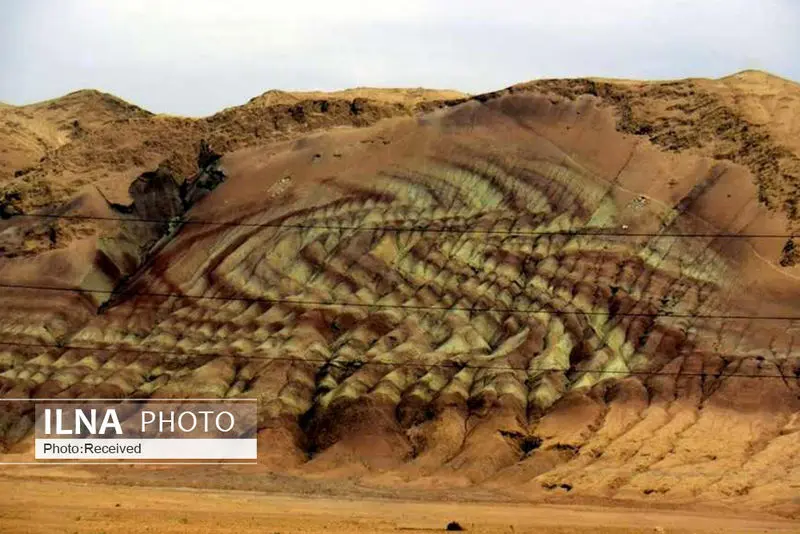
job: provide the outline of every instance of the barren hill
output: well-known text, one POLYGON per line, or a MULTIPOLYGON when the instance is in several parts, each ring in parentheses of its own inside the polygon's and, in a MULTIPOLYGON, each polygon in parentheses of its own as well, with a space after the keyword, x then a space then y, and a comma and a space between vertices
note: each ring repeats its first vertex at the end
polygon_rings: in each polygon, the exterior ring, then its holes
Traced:
MULTIPOLYGON (((744 73, 724 79, 663 82, 545 79, 474 97, 417 92, 384 98, 268 94, 203 120, 158 117, 124 106, 132 116, 88 132, 95 142, 69 141, 33 170, 8 182, 16 188, 27 175, 55 185, 63 176, 50 167, 80 161, 105 170, 112 153, 122 170, 134 156, 143 158, 137 174, 170 157, 160 170, 130 177, 132 205, 89 191, 21 204, 19 209, 48 208, 50 215, 94 217, 82 237, 0 260, 0 394, 10 397, 258 397, 262 470, 313 480, 356 480, 362 486, 422 490, 476 487, 511 497, 635 500, 661 504, 702 503, 760 508, 789 515, 800 511, 800 361, 795 337, 800 316, 800 272, 789 235, 795 224, 798 86, 760 73, 744 73), (222 159, 204 146, 198 157, 196 143, 206 137, 222 159)), ((28 448, 29 406, 15 405, 4 411, 0 429, 11 454, 28 448)), ((0 224, 0 236, 28 236, 47 221, 15 216, 0 224)))
POLYGON ((22 107, 8 106, 0 109, 0 185, 5 196, 20 194, 16 206, 26 211, 52 205, 78 192, 83 185, 92 184, 124 198, 127 186, 138 174, 156 166, 166 159, 177 172, 190 173, 196 144, 206 137, 219 149, 224 150, 276 140, 323 127, 370 124, 379 118, 409 113, 437 102, 464 97, 461 92, 418 89, 378 89, 362 88, 330 93, 296 93, 270 91, 241 106, 230 108, 210 117, 195 119, 153 114, 110 95, 92 90, 78 91, 57 99, 22 107))

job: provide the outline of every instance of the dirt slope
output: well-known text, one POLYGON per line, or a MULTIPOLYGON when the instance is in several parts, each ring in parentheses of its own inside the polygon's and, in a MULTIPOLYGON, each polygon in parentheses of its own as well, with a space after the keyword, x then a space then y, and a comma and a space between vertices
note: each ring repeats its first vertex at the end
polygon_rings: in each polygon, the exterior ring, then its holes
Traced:
POLYGON ((241 106, 230 108, 210 117, 195 119, 153 114, 110 95, 91 90, 79 91, 54 100, 22 107, 6 106, 0 109, 0 197, 26 212, 62 201, 79 191, 86 184, 95 184, 115 200, 124 200, 128 184, 141 172, 153 168, 166 159, 172 168, 185 174, 192 173, 195 148, 200 139, 207 138, 221 151, 285 138, 294 134, 323 127, 370 124, 379 118, 409 113, 444 100, 465 97, 461 92, 418 89, 378 89, 362 88, 330 93, 294 93, 270 91, 241 106))
MULTIPOLYGON (((209 117, 196 119, 153 114, 107 94, 92 90, 74 92, 61 98, 28 106, 0 108, 0 218, 22 213, 69 211, 75 205, 91 204, 94 216, 108 202, 126 204, 132 202, 128 187, 139 176, 160 166, 181 179, 195 173, 197 148, 201 140, 208 140, 217 150, 225 152, 248 146, 258 146, 299 136, 310 131, 340 126, 365 126, 387 117, 407 115, 441 106, 446 99, 463 98, 462 92, 419 89, 381 89, 361 88, 331 93, 294 93, 270 91, 241 106, 227 109, 209 117)), ((68 246, 73 240, 89 238, 97 234, 98 225, 86 221, 48 220, 42 224, 30 225, 10 236, 0 236, 0 252, 10 256, 28 255, 68 246)))
MULTIPOLYGON (((244 104, 202 119, 155 115, 107 94, 89 90, 76 92, 58 99, 23 107, 7 106, 0 108, 0 212, 8 214, 46 209, 90 190, 98 191, 111 202, 129 203, 128 186, 137 176, 162 164, 184 177, 194 172, 194 158, 199 140, 208 139, 216 149, 225 152, 248 146, 257 146, 335 126, 365 126, 385 117, 406 115, 460 102, 467 96, 456 91, 358 88, 330 93, 269 91, 244 104)), ((670 82, 641 82, 622 80, 545 80, 518 85, 507 90, 545 92, 573 98, 583 94, 597 95, 616 110, 619 130, 644 135, 666 150, 695 153, 747 165, 759 182, 761 199, 773 209, 786 212, 795 221, 799 216, 795 205, 800 168, 800 123, 796 111, 800 105, 800 85, 762 72, 747 71, 718 80, 694 79, 670 82)), ((75 234, 82 235, 84 228, 61 224, 56 233, 61 237, 54 245, 32 235, 28 251, 66 246, 75 234)))
MULTIPOLYGON (((191 208, 182 227, 122 288, 122 296, 98 315, 98 297, 115 286, 99 274, 96 236, 48 252, 0 260, 0 282, 81 288, 83 293, 4 288, 0 296, 0 339, 20 344, 0 348, 0 394, 12 397, 239 396, 259 398, 261 470, 305 479, 357 481, 361 486, 426 491, 442 488, 477 488, 510 498, 540 499, 579 498, 680 505, 702 503, 796 515, 800 510, 800 371, 796 317, 800 317, 800 268, 782 262, 793 211, 773 206, 789 189, 794 151, 780 136, 796 127, 784 112, 778 126, 754 123, 756 110, 780 114, 767 98, 758 109, 747 97, 749 116, 731 104, 747 84, 733 80, 651 83, 580 80, 535 82, 414 114, 405 102, 382 105, 357 100, 245 106, 202 120, 229 150, 219 163, 227 179, 191 208), (339 115, 364 128, 337 128, 235 149, 250 125, 281 119, 298 130, 332 126, 339 115)), ((0 425, 6 445, 24 451, 28 406, 6 410, 0 425)), ((109 206, 87 194, 71 208, 101 213, 109 206)), ((7 233, 19 224, 14 217, 5 223, 7 233)))
POLYGON ((648 137, 651 142, 668 151, 695 154, 734 162, 748 167, 756 178, 759 188, 759 197, 768 207, 788 213, 794 230, 800 215, 798 208, 800 177, 800 85, 762 72, 745 71, 719 80, 693 79, 664 82, 646 82, 580 79, 572 80, 544 80, 513 87, 507 91, 538 90, 573 98, 583 94, 596 95, 614 107, 617 113, 619 130, 648 137))

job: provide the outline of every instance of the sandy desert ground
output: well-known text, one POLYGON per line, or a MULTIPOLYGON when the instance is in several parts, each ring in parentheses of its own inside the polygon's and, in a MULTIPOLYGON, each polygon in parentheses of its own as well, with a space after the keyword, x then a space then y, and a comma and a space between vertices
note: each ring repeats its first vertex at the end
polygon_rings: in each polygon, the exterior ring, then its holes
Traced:
POLYGON ((0 484, 0 526, 5 534, 32 534, 57 532, 88 533, 110 532, 121 533, 161 532, 170 533, 198 532, 232 533, 341 533, 396 532, 421 533, 445 530, 450 522, 456 521, 468 532, 495 533, 551 533, 555 534, 600 533, 779 533, 800 532, 800 523, 765 515, 682 511, 601 506, 457 501, 453 502, 355 497, 347 498, 316 495, 288 495, 230 490, 209 490, 102 485, 89 481, 35 480, 1 477, 0 484))

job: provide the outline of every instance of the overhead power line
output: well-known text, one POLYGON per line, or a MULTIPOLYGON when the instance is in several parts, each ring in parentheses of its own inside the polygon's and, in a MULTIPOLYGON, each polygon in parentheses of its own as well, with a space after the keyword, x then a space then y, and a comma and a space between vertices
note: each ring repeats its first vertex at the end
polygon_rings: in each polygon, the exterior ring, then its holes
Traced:
POLYGON ((522 367, 463 363, 459 362, 384 362, 372 360, 354 360, 339 362, 322 358, 304 358, 284 356, 264 356, 244 354, 227 354, 171 351, 127 348, 118 346, 112 347, 88 347, 69 345, 26 343, 0 340, 0 345, 8 345, 20 347, 42 348, 63 350, 128 352, 140 354, 170 355, 182 357, 226 357, 265 361, 283 361, 305 363, 320 363, 330 365, 380 365, 392 367, 450 367, 460 369, 483 369, 509 371, 556 372, 592 373, 609 375, 640 376, 684 376, 703 377, 716 376, 720 378, 734 377, 747 378, 770 378, 787 379, 800 378, 779 374, 731 373, 727 374, 723 373, 683 372, 645 370, 639 371, 627 370, 609 370, 567 369, 555 367, 522 367))
MULTIPOLYGON (((184 225, 199 225, 235 227, 291 229, 311 230, 316 229, 343 231, 398 232, 441 233, 490 235, 531 236, 585 236, 608 237, 640 237, 715 238, 735 239, 744 238, 761 238, 788 239, 794 237, 794 234, 749 234, 727 233, 690 233, 660 232, 649 233, 624 231, 599 228, 595 230, 515 230, 469 229, 449 227, 440 228, 429 225, 395 226, 326 225, 322 224, 256 223, 194 219, 180 220, 184 225)), ((21 214, 12 218, 22 218, 91 221, 137 222, 159 224, 169 224, 175 222, 168 219, 134 217, 130 218, 75 215, 21 214)))
POLYGON ((123 290, 109 290, 30 285, 24 284, 8 284, 0 283, 0 288, 64 292, 72 292, 82 294, 92 294, 121 295, 132 297, 180 298, 194 300, 205 300, 242 302, 272 304, 286 304, 316 307, 344 307, 413 310, 420 311, 464 312, 481 313, 488 312, 522 314, 547 313, 553 315, 577 315, 623 317, 708 319, 760 320, 800 320, 800 316, 733 315, 657 312, 625 312, 570 310, 561 310, 545 308, 526 309, 486 307, 448 306, 432 306, 378 303, 317 301, 311 300, 276 299, 254 297, 233 297, 194 295, 175 293, 145 292, 131 292, 123 290))

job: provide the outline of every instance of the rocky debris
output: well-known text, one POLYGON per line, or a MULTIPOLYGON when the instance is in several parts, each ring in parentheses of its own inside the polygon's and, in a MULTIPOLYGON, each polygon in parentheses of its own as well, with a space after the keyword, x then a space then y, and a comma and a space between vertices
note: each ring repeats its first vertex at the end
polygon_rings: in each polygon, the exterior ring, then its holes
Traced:
MULTIPOLYGON (((113 283, 117 291, 124 293, 124 285, 135 279, 139 270, 173 238, 182 226, 182 219, 192 206, 224 181, 225 175, 219 166, 221 156, 213 151, 207 141, 203 140, 199 144, 197 162, 200 167, 197 173, 187 178, 176 176, 170 169, 168 164, 160 165, 156 170, 143 173, 130 184, 129 193, 134 202, 128 205, 111 204, 114 211, 120 213, 122 222, 119 231, 113 236, 104 237, 97 253, 98 257, 95 263, 113 283)), ((101 309, 105 310, 120 298, 116 296, 101 301, 101 309)))
POLYGON ((206 139, 202 139, 200 142, 197 161, 197 165, 200 170, 205 169, 216 163, 221 157, 221 155, 212 150, 206 139))
POLYGON ((794 239, 790 237, 786 242, 783 248, 779 264, 784 267, 792 267, 800 263, 800 250, 796 245, 794 239))
POLYGON ((18 215, 23 213, 21 206, 22 196, 19 191, 7 190, 0 193, 0 218, 7 219, 15 215, 18 215))
POLYGON ((138 218, 157 221, 165 221, 182 215, 184 211, 184 204, 179 183, 182 180, 160 167, 154 171, 145 172, 133 181, 129 188, 129 194, 133 200, 132 204, 126 207, 126 211, 138 218))
POLYGON ((200 143, 197 162, 199 170, 197 174, 184 181, 181 185, 181 195, 184 211, 188 211, 190 207, 210 192, 214 190, 225 178, 225 174, 219 167, 220 160, 222 156, 214 151, 204 138, 200 143))

